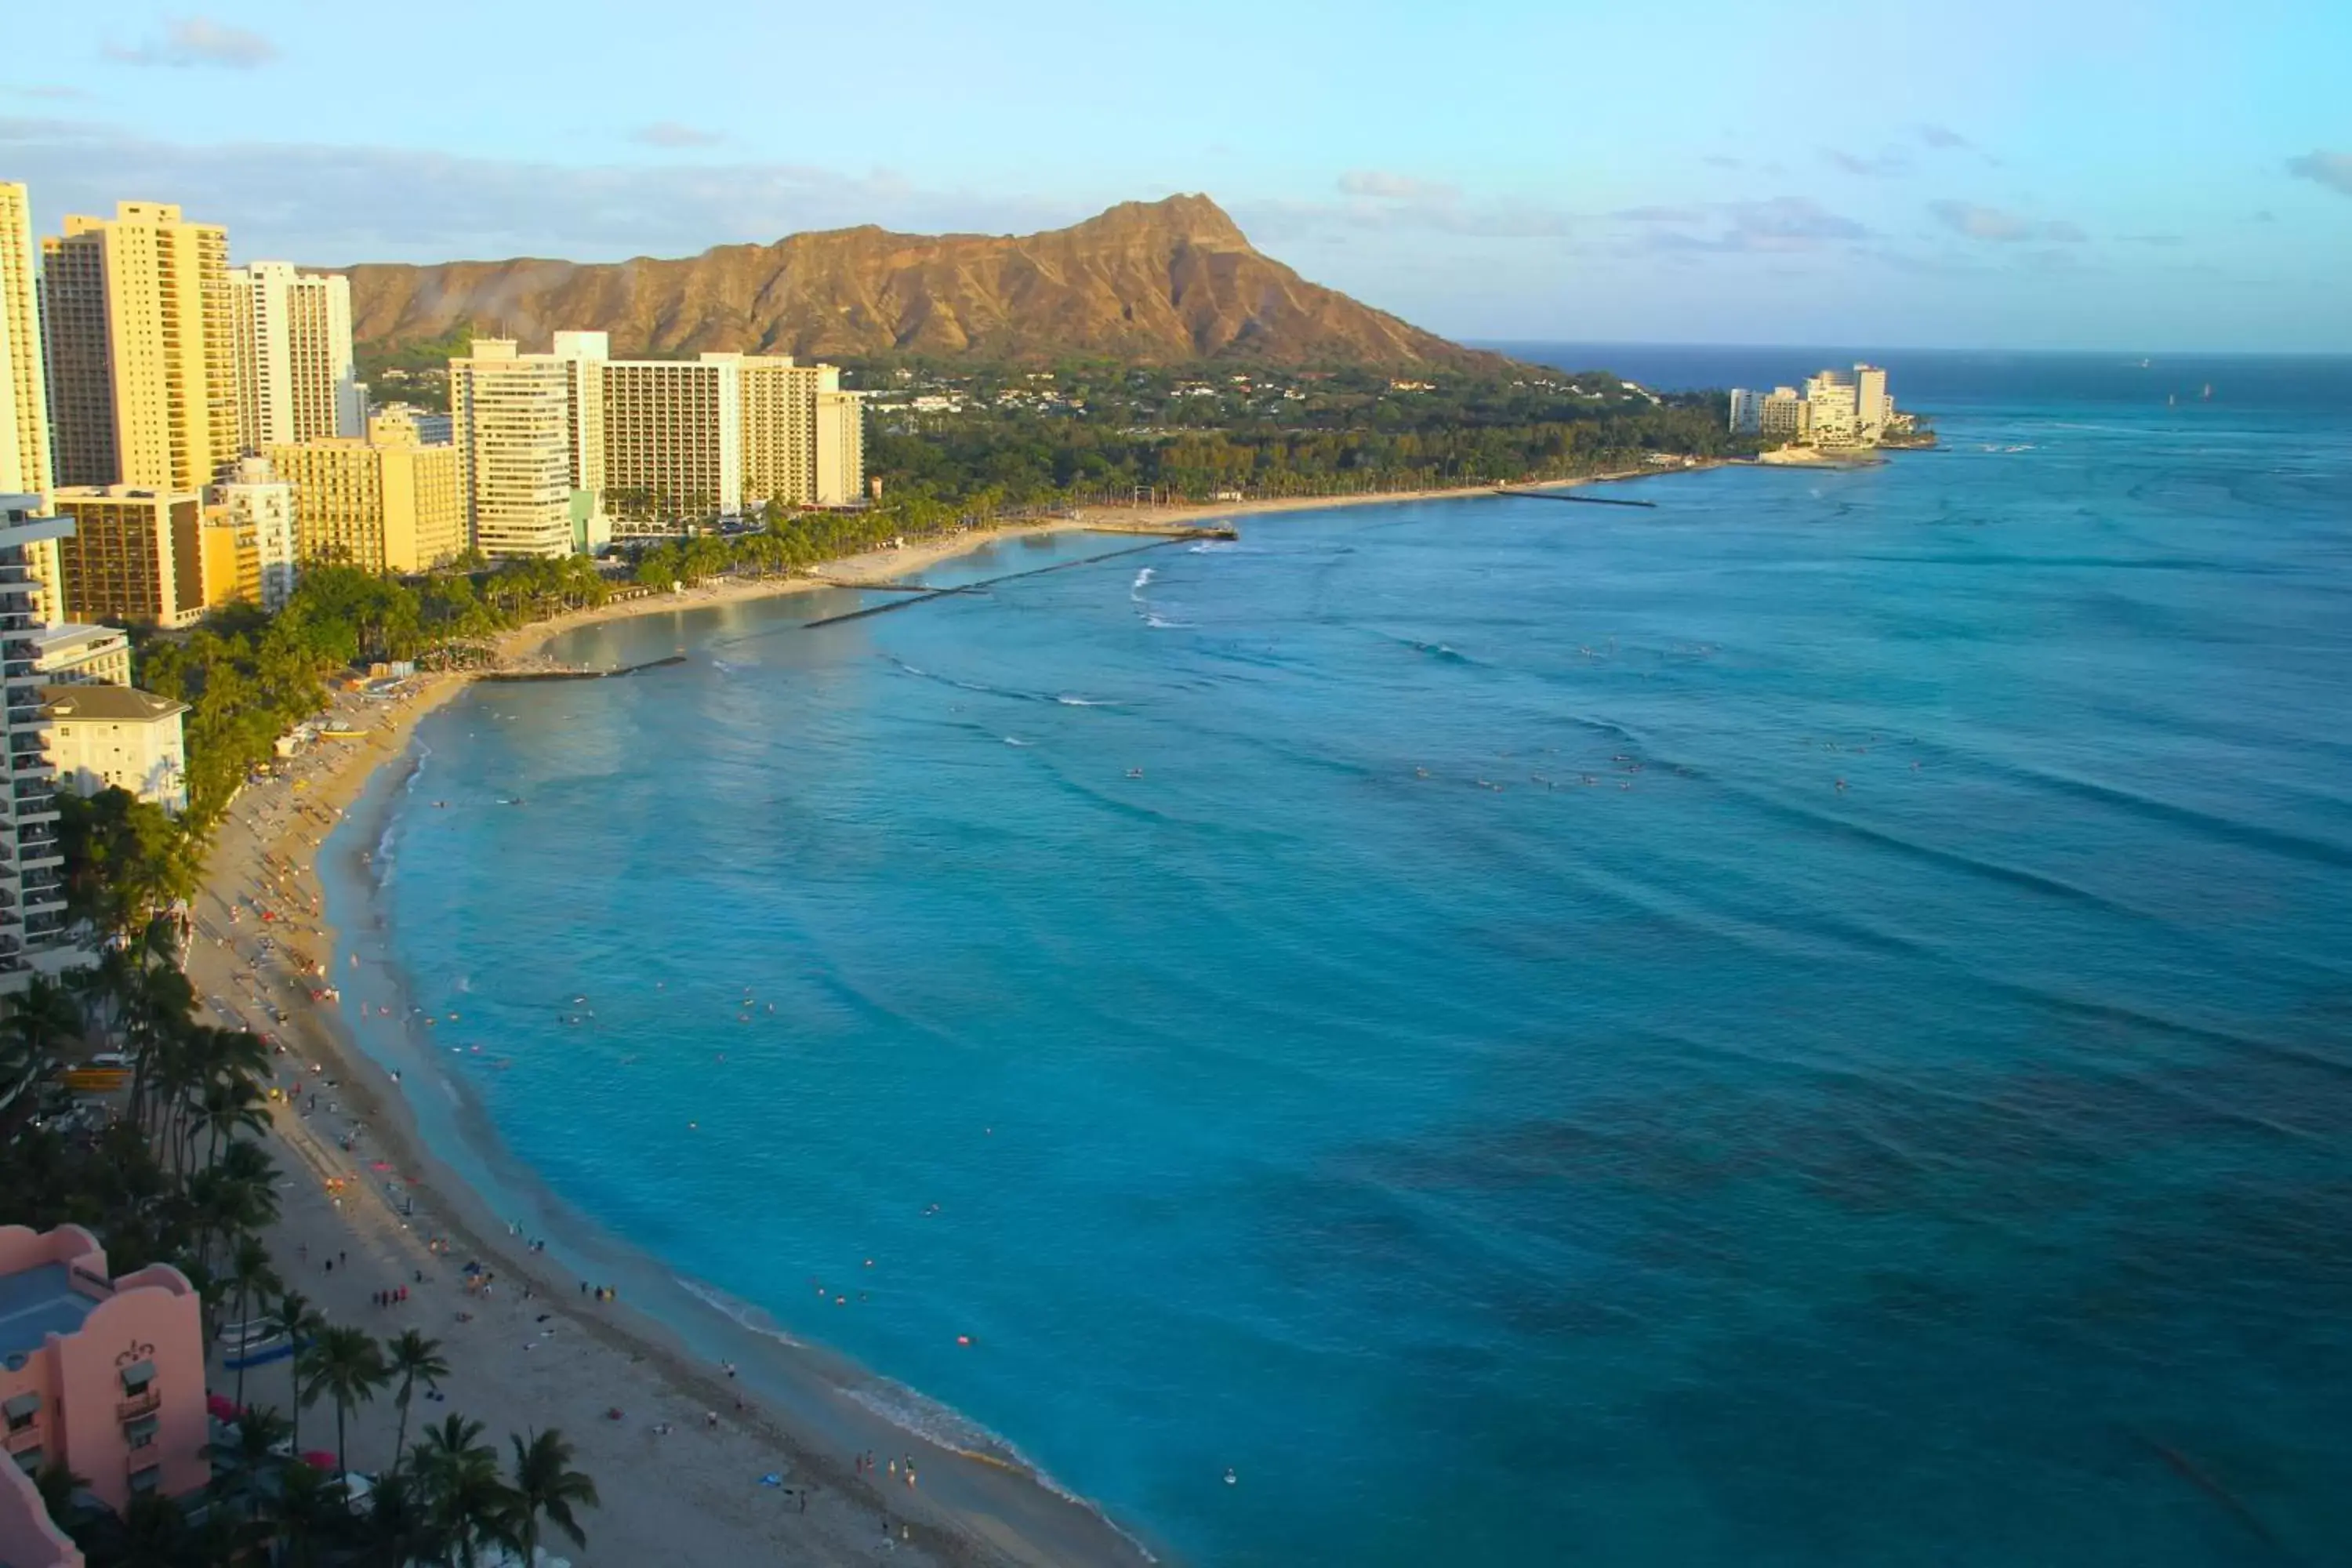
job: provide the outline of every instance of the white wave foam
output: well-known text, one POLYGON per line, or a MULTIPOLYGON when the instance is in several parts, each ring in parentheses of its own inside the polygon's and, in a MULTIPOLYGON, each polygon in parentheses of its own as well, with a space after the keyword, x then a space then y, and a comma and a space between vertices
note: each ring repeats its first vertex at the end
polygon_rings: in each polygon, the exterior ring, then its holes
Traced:
POLYGON ((1143 591, 1152 581, 1155 575, 1155 568, 1146 566, 1139 572, 1131 586, 1130 596, 1136 603, 1143 602, 1143 591))
POLYGON ((1063 693, 1055 700, 1060 704, 1066 706, 1087 708, 1116 706, 1115 703, 1108 700, 1092 700, 1063 693))
POLYGON ((764 1311, 711 1287, 684 1276, 673 1276, 673 1281, 687 1293, 747 1331, 791 1348, 803 1348, 802 1343, 774 1326, 773 1321, 764 1311))
POLYGON ((1233 552, 1237 546, 1232 542, 1219 541, 1197 542, 1189 547, 1188 553, 1218 553, 1233 552))
POLYGON ((1025 748, 1033 746, 1035 742, 1009 736, 1002 737, 1003 743, 1009 746, 1019 748, 1025 748))
POLYGON ((1058 1482, 1004 1437, 959 1412, 903 1385, 878 1378, 873 1384, 845 1390, 850 1399, 892 1426, 945 1449, 1017 1471, 1061 1500, 1095 1516, 1129 1543, 1149 1563, 1159 1561, 1139 1540, 1118 1526, 1097 1505, 1058 1482))
POLYGON ((1192 627, 1195 623, 1169 619, 1155 614, 1149 614, 1144 617, 1147 626, 1156 629, 1172 629, 1192 627))

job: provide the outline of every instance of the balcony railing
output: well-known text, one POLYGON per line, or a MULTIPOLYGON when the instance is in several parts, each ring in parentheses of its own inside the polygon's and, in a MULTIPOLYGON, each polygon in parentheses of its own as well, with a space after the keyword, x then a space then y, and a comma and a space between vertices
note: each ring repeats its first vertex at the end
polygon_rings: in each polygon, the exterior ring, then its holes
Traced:
POLYGON ((162 1396, 159 1389, 151 1387, 144 1392, 121 1400, 117 1406, 117 1422, 128 1422, 154 1413, 161 1408, 162 1396))
POLYGON ((39 1447, 43 1446, 44 1429, 40 1424, 35 1423, 19 1429, 10 1430, 0 1436, 0 1450, 11 1456, 39 1447))

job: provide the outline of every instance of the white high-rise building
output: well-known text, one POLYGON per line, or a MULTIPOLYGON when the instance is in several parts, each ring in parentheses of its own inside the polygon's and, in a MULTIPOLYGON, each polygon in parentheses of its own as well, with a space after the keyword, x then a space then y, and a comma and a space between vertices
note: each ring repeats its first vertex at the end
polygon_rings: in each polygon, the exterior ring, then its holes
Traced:
POLYGON ((1859 407, 1856 386, 1851 374, 1827 368, 1806 380, 1804 393, 1812 438, 1819 446, 1850 446, 1859 444, 1859 407))
POLYGON ((364 392, 355 374, 348 279, 339 274, 299 273, 289 262, 258 261, 228 271, 236 335, 237 379, 243 438, 247 450, 319 438, 361 436, 364 423, 364 392))
POLYGON ((240 538, 248 529, 253 542, 255 580, 252 597, 267 611, 273 614, 282 608, 293 592, 298 570, 295 486, 278 478, 268 458, 249 458, 241 460, 230 479, 214 488, 214 499, 224 508, 227 521, 239 530, 240 538))
POLYGON ((449 361, 451 414, 469 538, 476 548, 493 557, 562 555, 584 544, 585 508, 593 508, 593 490, 574 483, 589 424, 579 406, 579 362, 550 355, 520 355, 512 340, 476 339, 469 357, 449 361))
POLYGON ((46 755, 44 731, 47 723, 38 663, 40 624, 34 614, 35 589, 28 552, 42 542, 51 543, 73 531, 71 522, 49 515, 37 494, 0 494, 0 733, 7 743, 0 752, 0 993, 22 987, 45 953, 65 954, 66 899, 53 792, 56 771, 46 755))
POLYGON ((1858 363, 1852 369, 1856 395, 1856 437, 1864 445, 1877 445, 1894 417, 1894 405, 1887 390, 1887 377, 1885 369, 1858 363))
POLYGON ((1735 388, 1730 391, 1729 431, 1734 434, 1756 434, 1761 431, 1762 410, 1767 395, 1756 390, 1735 388))

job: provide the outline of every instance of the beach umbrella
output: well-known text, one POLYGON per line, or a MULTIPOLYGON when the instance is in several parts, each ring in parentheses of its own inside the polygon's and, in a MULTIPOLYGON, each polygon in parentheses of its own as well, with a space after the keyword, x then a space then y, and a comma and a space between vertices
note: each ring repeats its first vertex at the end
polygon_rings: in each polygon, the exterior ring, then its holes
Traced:
POLYGON ((234 1401, 225 1395, 214 1394, 208 1396, 207 1408, 210 1415, 224 1421, 233 1421, 238 1414, 239 1408, 234 1401))
POLYGON ((331 1472, 336 1468, 336 1457, 332 1452, 320 1449, 307 1450, 301 1456, 302 1462, 318 1470, 331 1472))

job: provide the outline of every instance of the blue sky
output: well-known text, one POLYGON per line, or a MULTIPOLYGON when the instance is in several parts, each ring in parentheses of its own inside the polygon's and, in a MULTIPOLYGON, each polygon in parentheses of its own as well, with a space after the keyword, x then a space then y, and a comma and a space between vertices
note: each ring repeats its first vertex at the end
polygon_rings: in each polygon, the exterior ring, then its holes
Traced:
POLYGON ((1118 200, 1202 190, 1225 205, 1261 247, 1311 277, 1455 337, 2352 353, 2352 4, 2343 0, 1989 0, 1957 5, 1528 0, 1314 3, 813 5, 723 0, 656 6, 572 0, 478 0, 469 7, 205 0, 205 11, 99 1, 12 7, 0 62, 0 177, 29 181, 41 226, 128 197, 166 200, 229 227, 236 255, 316 263, 538 255, 588 259, 666 254, 856 223, 1014 233, 1068 223, 1118 200))

